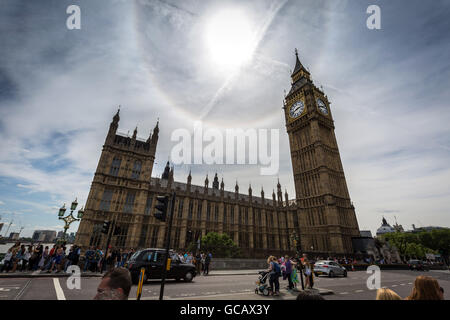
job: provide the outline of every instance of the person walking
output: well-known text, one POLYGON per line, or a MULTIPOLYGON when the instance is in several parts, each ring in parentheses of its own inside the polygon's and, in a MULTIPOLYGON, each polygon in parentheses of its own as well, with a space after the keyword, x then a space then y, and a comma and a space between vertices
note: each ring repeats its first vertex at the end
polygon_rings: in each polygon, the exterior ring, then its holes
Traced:
POLYGON ((274 256, 270 256, 267 261, 269 265, 269 270, 268 268, 269 276, 269 282, 271 290, 271 295, 279 296, 279 278, 281 275, 281 269, 275 257, 274 256))
POLYGON ((202 251, 201 256, 201 271, 204 272, 205 268, 205 255, 202 251))
POLYGON ((283 280, 286 280, 287 277, 288 283, 288 289, 291 290, 294 288, 294 284, 292 280, 292 275, 293 267, 295 263, 287 256, 285 256, 284 264, 285 266, 285 270, 283 278, 283 280))
POLYGON ((195 263, 197 274, 200 275, 201 273, 202 264, 201 260, 201 256, 198 251, 195 257, 195 263))
POLYGON ((312 275, 313 275, 312 266, 306 256, 305 255, 303 261, 305 280, 305 286, 307 289, 308 285, 311 290, 313 286, 313 282, 312 275))
POLYGON ((209 252, 208 252, 205 258, 205 264, 204 271, 204 275, 208 275, 209 273, 209 269, 212 257, 212 254, 209 252))

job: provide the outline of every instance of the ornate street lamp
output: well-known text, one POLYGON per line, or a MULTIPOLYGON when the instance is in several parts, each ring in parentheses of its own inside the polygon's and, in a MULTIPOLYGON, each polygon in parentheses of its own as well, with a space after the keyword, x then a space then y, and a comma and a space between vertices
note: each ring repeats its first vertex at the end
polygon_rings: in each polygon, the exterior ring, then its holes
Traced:
POLYGON ((83 216, 84 212, 84 208, 82 207, 78 212, 77 218, 76 219, 73 215, 74 210, 75 211, 78 204, 77 199, 77 198, 72 202, 71 206, 70 210, 71 210, 70 214, 64 217, 64 215, 66 211, 65 204, 59 209, 58 217, 59 219, 64 221, 65 225, 64 224, 64 229, 63 240, 65 240, 67 231, 72 223, 76 221, 80 221, 83 216))

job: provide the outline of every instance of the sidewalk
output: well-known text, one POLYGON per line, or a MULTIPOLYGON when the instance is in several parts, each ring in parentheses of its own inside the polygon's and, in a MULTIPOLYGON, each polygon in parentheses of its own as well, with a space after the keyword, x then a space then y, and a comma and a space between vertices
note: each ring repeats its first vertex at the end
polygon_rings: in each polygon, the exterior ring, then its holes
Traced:
MULTIPOLYGON (((265 296, 261 294, 256 294, 253 290, 246 292, 234 293, 218 294, 206 296, 192 296, 172 298, 166 296, 165 299, 168 300, 260 300, 270 301, 277 300, 296 300, 299 291, 289 291, 286 289, 280 289, 280 296, 265 296)), ((332 290, 317 288, 304 290, 307 292, 313 292, 322 295, 326 300, 326 296, 334 294, 332 290)), ((157 300, 159 297, 145 297, 140 300, 157 300)))
MULTIPOLYGON (((0 273, 0 279, 3 278, 44 278, 49 277, 54 278, 65 277, 69 277, 71 274, 63 272, 63 271, 56 273, 55 272, 47 273, 46 271, 42 272, 37 271, 33 272, 27 271, 29 272, 18 272, 10 273, 12 272, 4 273, 0 273)), ((80 277, 100 277, 104 274, 99 273, 89 272, 82 272, 80 277)))

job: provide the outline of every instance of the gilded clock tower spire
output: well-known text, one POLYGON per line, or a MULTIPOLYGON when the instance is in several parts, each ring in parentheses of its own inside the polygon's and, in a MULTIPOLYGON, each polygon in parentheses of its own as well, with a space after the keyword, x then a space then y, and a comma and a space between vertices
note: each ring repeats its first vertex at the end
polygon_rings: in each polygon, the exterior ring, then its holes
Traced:
POLYGON ((305 251, 352 253, 352 243, 351 238, 359 236, 359 230, 354 208, 350 200, 334 130, 334 123, 330 108, 330 103, 323 91, 315 86, 310 77, 310 72, 301 64, 297 48, 295 52, 296 60, 295 68, 291 76, 292 80, 291 88, 284 101, 284 107, 287 131, 289 138, 299 220, 302 231, 302 246, 305 251))

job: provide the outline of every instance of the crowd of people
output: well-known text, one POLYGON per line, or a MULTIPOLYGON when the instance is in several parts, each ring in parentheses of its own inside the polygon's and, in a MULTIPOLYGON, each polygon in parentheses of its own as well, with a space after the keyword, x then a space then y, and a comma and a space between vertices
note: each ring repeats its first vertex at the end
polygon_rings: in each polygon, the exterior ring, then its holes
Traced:
POLYGON ((55 245, 50 249, 48 245, 44 247, 42 244, 25 246, 19 242, 17 242, 6 252, 0 272, 35 271, 57 272, 66 271, 70 265, 77 265, 80 257, 80 248, 75 245, 71 246, 68 253, 65 242, 59 245, 55 245))
MULTIPOLYGON (((30 245, 24 245, 17 241, 6 253, 3 260, 3 264, 0 268, 0 272, 16 272, 35 271, 56 272, 66 271, 70 265, 79 265, 83 272, 100 272, 107 271, 124 266, 126 262, 132 257, 136 250, 132 248, 128 249, 120 249, 112 248, 106 253, 99 247, 90 247, 85 251, 83 257, 79 246, 73 245, 68 249, 66 243, 56 244, 51 248, 42 244, 30 245)), ((179 260, 185 263, 191 263, 195 265, 197 270, 198 275, 208 275, 212 258, 212 254, 203 252, 194 253, 190 252, 177 252, 179 260)))
POLYGON ((206 252, 199 252, 195 253, 189 252, 182 253, 184 252, 179 252, 178 255, 179 260, 184 263, 188 263, 192 264, 196 267, 197 275, 201 275, 201 274, 205 275, 205 276, 209 274, 211 261, 212 261, 212 253, 210 252, 204 253, 206 252))
POLYGON ((288 282, 287 290, 293 290, 299 282, 299 272, 302 272, 305 280, 304 284, 305 288, 312 289, 314 284, 313 268, 314 264, 309 259, 305 253, 301 258, 285 256, 278 259, 272 255, 266 260, 269 266, 267 272, 269 273, 270 295, 279 296, 279 290, 280 286, 279 279, 281 277, 288 282))

